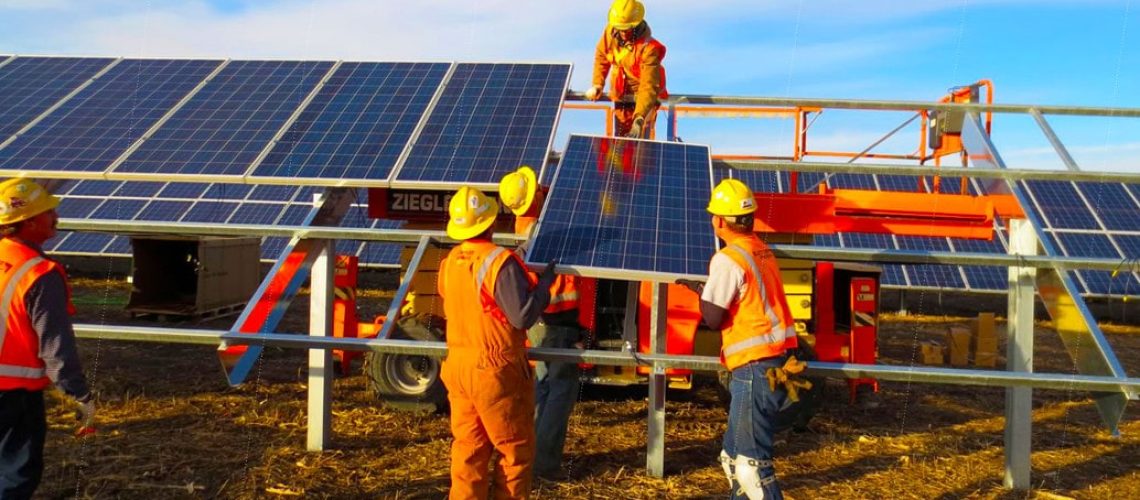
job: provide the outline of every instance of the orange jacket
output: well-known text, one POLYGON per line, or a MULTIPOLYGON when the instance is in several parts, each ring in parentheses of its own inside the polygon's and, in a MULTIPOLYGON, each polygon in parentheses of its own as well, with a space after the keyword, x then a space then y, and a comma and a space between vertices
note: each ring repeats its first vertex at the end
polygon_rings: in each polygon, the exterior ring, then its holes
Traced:
MULTIPOLYGON (((66 283, 66 275, 58 263, 42 256, 34 249, 10 238, 2 238, 0 242, 0 284, 3 290, 0 294, 0 310, 6 314, 5 329, 0 334, 0 390, 24 389, 33 391, 42 390, 52 382, 45 374, 45 364, 40 357, 39 336, 33 327, 25 303, 25 294, 40 277, 52 272, 63 273, 66 283)), ((67 291, 69 313, 74 311, 70 301, 70 290, 67 291)))
MULTIPOLYGON (((526 331, 512 326, 495 300, 495 288, 499 272, 508 259, 515 259, 522 266, 521 260, 511 251, 486 240, 467 240, 452 249, 440 265, 438 291, 444 300, 444 312, 448 320, 447 339, 449 351, 457 353, 465 351, 494 366, 500 366, 519 359, 525 359, 526 331)), ((449 353, 449 359, 454 359, 449 353)))
POLYGON ((629 47, 622 48, 610 29, 605 29, 596 47, 593 77, 593 86, 603 87, 612 66, 616 66, 610 91, 610 98, 617 102, 629 95, 635 96, 634 117, 644 117, 663 100, 667 98, 665 71, 662 62, 666 53, 666 47, 651 36, 648 26, 646 33, 640 38, 633 41, 629 47))
POLYGON ((753 234, 735 239, 720 251, 745 270, 745 290, 731 306, 721 327, 722 333, 721 362, 730 370, 760 359, 781 355, 787 349, 797 347, 797 340, 793 319, 785 296, 776 259, 767 245, 753 234))
MULTIPOLYGON (((550 314, 578 309, 579 294, 578 289, 578 281, 576 276, 558 274, 555 278, 550 288, 550 301, 543 313, 550 314)), ((537 192, 530 211, 526 215, 516 216, 515 233, 521 235, 528 234, 537 220, 537 216, 530 216, 531 212, 537 214, 541 209, 544 196, 541 191, 537 192)), ((532 279, 537 279, 537 275, 531 273, 532 279)))

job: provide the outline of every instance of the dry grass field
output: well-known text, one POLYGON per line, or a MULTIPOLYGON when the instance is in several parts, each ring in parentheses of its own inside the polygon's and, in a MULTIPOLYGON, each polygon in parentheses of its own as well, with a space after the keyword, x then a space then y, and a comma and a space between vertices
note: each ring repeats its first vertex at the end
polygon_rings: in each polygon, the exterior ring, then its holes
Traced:
MULTIPOLYGON (((74 439, 73 407, 54 393, 50 401, 47 465, 40 495, 44 498, 443 498, 448 490, 448 416, 391 411, 376 403, 360 373, 335 381, 332 451, 317 454, 304 451, 306 393, 304 352, 269 349, 247 384, 231 389, 224 381, 213 348, 88 340, 80 343, 88 374, 100 396, 99 433, 86 439, 74 439)), ((1113 438, 1103 430, 1088 394, 1076 391, 1035 391, 1032 492, 1010 492, 1002 489, 1003 389, 883 383, 879 407, 867 410, 846 405, 843 382, 833 379, 827 387, 833 397, 812 422, 809 432, 781 434, 777 447, 777 470, 787 498, 1140 498, 1140 420, 1134 405, 1122 424, 1123 438, 1113 438)), ((569 481, 537 484, 534 498, 724 498, 727 485, 716 461, 726 416, 709 380, 703 380, 689 392, 670 391, 667 408, 666 477, 658 480, 645 475, 646 391, 586 388, 571 419, 567 450, 569 481)), ((884 317, 879 342, 884 363, 908 365, 917 362, 916 342, 935 338, 959 317, 884 317)), ((121 311, 130 287, 118 280, 79 279, 75 287, 81 322, 115 324, 140 323, 121 311)), ((1042 322, 1036 344, 1037 371, 1073 371, 1056 335, 1042 322)), ((1140 376, 1140 333, 1129 327, 1105 327, 1130 376, 1140 376)), ((384 291, 361 292, 365 318, 384 307, 384 291)), ((292 311, 282 331, 303 331, 307 315, 304 299, 292 311)), ((233 318, 168 326, 227 328, 233 318)))

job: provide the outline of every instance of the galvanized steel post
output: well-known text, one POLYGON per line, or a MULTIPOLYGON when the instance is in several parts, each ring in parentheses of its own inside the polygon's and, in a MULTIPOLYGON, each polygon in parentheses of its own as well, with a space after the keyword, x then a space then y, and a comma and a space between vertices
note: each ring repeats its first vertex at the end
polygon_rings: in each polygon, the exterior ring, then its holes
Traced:
MULTIPOLYGON (((655 361, 652 366, 649 382, 648 432, 647 441, 647 468, 651 477, 664 477, 665 419, 666 385, 665 364, 655 361)), ((653 283, 650 325, 650 350, 653 355, 665 354, 666 350, 668 285, 664 283, 653 283)), ((630 286, 636 286, 635 282, 630 286)))
MULTIPOLYGON (((1026 267, 1009 267, 1008 276, 1009 291, 1007 333, 1007 370, 1013 372, 1033 372, 1034 322, 1034 312, 1036 268, 1026 267)), ((1032 387, 1006 387, 1004 435, 1005 465, 1004 485, 1008 488, 1026 490, 1030 487, 1031 465, 1032 387)), ((1035 229, 1029 221, 1022 219, 1011 219, 1009 223, 1009 254, 1014 255, 1036 254, 1038 244, 1035 229)))
MULTIPOLYGON (((308 351, 308 400, 307 451, 321 451, 327 448, 331 434, 331 399, 333 376, 332 352, 326 348, 313 348, 308 351)), ((312 267, 310 277, 310 337, 330 337, 333 330, 333 316, 332 311, 335 268, 335 240, 317 240, 312 251, 319 253, 312 267)))

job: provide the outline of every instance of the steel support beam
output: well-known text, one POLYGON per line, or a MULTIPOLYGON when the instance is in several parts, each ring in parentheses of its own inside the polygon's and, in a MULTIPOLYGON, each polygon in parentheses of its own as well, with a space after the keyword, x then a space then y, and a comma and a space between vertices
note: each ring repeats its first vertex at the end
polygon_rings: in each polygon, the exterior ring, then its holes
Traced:
MULTIPOLYGON (((308 354, 307 435, 306 446, 307 451, 322 451, 328 447, 331 436, 331 404, 332 384, 334 379, 332 353, 330 349, 309 349, 308 354)), ((315 240, 311 251, 317 255, 310 272, 310 337, 317 339, 331 336, 333 331, 333 297, 335 269, 335 240, 315 240)))
MULTIPOLYGON (((1033 373, 1035 281, 1036 269, 1029 267, 1010 267, 1008 273, 1008 285, 1007 370, 1016 373, 1033 373)), ((1030 462, 1032 427, 1032 387, 1007 387, 1005 398, 1005 426, 1004 431, 1005 473, 1003 482, 1005 487, 1026 491, 1030 486, 1031 467, 1030 462)), ((1037 254, 1037 239, 1032 223, 1023 219, 1010 219, 1009 251, 1011 255, 1037 254)))
MULTIPOLYGON (((660 362, 653 362, 649 379, 649 388, 647 452, 647 469, 650 476, 659 478, 664 476, 665 428, 665 408, 667 387, 666 366, 660 362)), ((668 285, 663 283, 653 283, 650 322, 650 349, 652 355, 664 355, 666 351, 668 285)))

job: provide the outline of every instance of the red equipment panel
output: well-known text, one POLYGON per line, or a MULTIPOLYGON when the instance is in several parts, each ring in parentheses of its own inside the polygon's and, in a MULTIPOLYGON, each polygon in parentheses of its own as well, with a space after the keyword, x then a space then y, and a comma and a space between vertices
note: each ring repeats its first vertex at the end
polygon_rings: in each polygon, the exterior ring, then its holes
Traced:
MULTIPOLYGON (((673 354, 689 355, 693 354, 696 331, 701 320, 699 305, 699 296, 685 286, 670 284, 668 288, 667 315, 666 353, 673 354)), ((640 286, 638 312, 638 351, 644 353, 649 352, 651 344, 650 330, 653 287, 656 283, 642 282, 640 286)), ((693 371, 685 369, 666 369, 666 375, 689 375, 693 371)), ((638 373, 647 375, 650 371, 650 367, 638 367, 638 373)))

